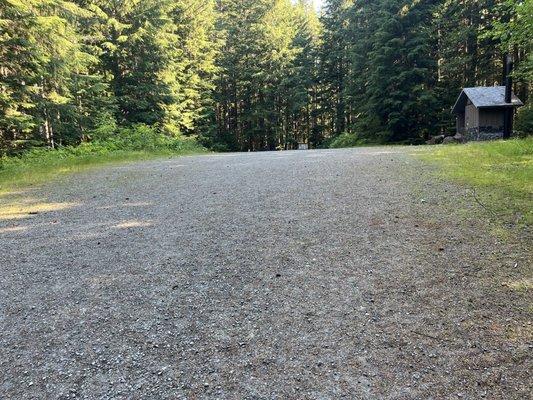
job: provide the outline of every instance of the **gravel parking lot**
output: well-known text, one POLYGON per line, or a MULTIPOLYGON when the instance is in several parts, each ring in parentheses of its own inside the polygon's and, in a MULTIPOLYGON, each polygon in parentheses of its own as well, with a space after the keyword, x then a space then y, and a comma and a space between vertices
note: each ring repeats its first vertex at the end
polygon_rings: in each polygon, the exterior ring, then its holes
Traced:
POLYGON ((531 272, 529 241, 526 236, 501 238, 485 218, 485 211, 471 198, 468 189, 436 179, 430 167, 417 160, 409 147, 205 155, 118 165, 86 172, 48 185, 0 197, 0 217, 0 399, 344 399, 527 399, 532 395, 532 349, 531 294, 519 287, 531 272))

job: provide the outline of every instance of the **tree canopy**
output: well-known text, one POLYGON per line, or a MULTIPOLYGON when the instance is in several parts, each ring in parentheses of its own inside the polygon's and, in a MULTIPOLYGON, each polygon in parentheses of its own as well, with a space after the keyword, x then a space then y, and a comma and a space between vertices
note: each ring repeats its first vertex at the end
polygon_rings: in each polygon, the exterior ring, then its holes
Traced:
POLYGON ((294 148, 298 142, 308 142, 313 146, 323 146, 343 133, 368 142, 418 143, 433 134, 451 131, 455 122, 449 110, 462 86, 495 85, 501 81, 503 55, 510 52, 516 61, 515 90, 524 102, 529 99, 533 69, 531 42, 533 35, 533 1, 523 0, 328 0, 320 16, 307 0, 0 0, 0 153, 15 153, 36 145, 53 147, 89 141, 100 131, 110 135, 119 127, 145 123, 170 136, 195 135, 206 145, 219 150, 269 150, 294 148))

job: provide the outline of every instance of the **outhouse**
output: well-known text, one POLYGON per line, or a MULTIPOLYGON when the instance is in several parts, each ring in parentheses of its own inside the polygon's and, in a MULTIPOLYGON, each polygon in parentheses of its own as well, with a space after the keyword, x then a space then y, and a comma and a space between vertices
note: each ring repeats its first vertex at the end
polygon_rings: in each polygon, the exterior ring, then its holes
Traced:
POLYGON ((476 87, 463 89, 456 102, 453 108, 453 113, 456 114, 457 124, 457 133, 465 136, 467 140, 487 140, 500 138, 504 137, 505 126, 506 124, 505 120, 511 115, 511 122, 515 108, 524 105, 516 95, 509 90, 506 94, 506 86, 495 86, 493 87, 476 87))

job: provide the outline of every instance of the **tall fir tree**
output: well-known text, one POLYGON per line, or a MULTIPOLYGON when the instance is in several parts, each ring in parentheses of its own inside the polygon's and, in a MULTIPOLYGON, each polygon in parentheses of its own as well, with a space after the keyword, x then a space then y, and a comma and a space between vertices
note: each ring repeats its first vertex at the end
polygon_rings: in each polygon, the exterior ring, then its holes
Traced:
POLYGON ((48 146, 54 147, 58 144, 77 143, 84 134, 85 128, 91 125, 95 119, 106 88, 100 77, 91 74, 91 67, 99 61, 95 56, 87 52, 83 41, 76 28, 77 21, 86 17, 88 12, 71 1, 59 0, 32 0, 24 2, 10 1, 2 1, 2 27, 5 33, 1 38, 7 62, 1 73, 2 92, 19 99, 16 103, 9 105, 9 100, 4 102, 6 108, 0 121, 2 136, 11 136, 12 140, 11 145, 32 140, 44 139, 48 146))
MULTIPOLYGON (((462 87, 500 84, 503 54, 511 53, 516 61, 515 90, 527 103, 531 90, 531 1, 497 0, 327 0, 320 20, 308 0, 0 0, 0 151, 14 153, 34 145, 57 146, 90 140, 96 133, 114 134, 116 127, 144 123, 170 135, 199 135, 205 143, 218 149, 239 150, 291 149, 302 141, 321 147, 343 134, 352 142, 420 142, 432 134, 454 131, 454 119, 449 110, 462 87)), ((528 129, 528 106, 521 113, 523 131, 528 129)))

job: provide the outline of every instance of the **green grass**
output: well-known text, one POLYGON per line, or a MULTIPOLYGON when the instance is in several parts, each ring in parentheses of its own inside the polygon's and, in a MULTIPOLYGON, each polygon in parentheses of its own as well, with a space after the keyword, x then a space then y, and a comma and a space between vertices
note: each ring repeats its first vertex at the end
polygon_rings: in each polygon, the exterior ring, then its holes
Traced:
POLYGON ((456 181, 470 186, 476 194, 476 198, 497 218, 507 222, 523 222, 530 224, 533 220, 533 137, 504 141, 478 142, 459 145, 435 146, 422 156, 425 160, 437 163, 443 175, 456 181))
POLYGON ((37 149, 31 150, 18 157, 6 157, 0 158, 0 194, 35 185, 70 174, 107 164, 150 159, 166 156, 174 156, 201 153, 207 151, 193 139, 180 139, 164 137, 151 132, 138 132, 133 134, 129 131, 118 134, 111 139, 69 147, 63 147, 55 150, 47 149, 37 149))

